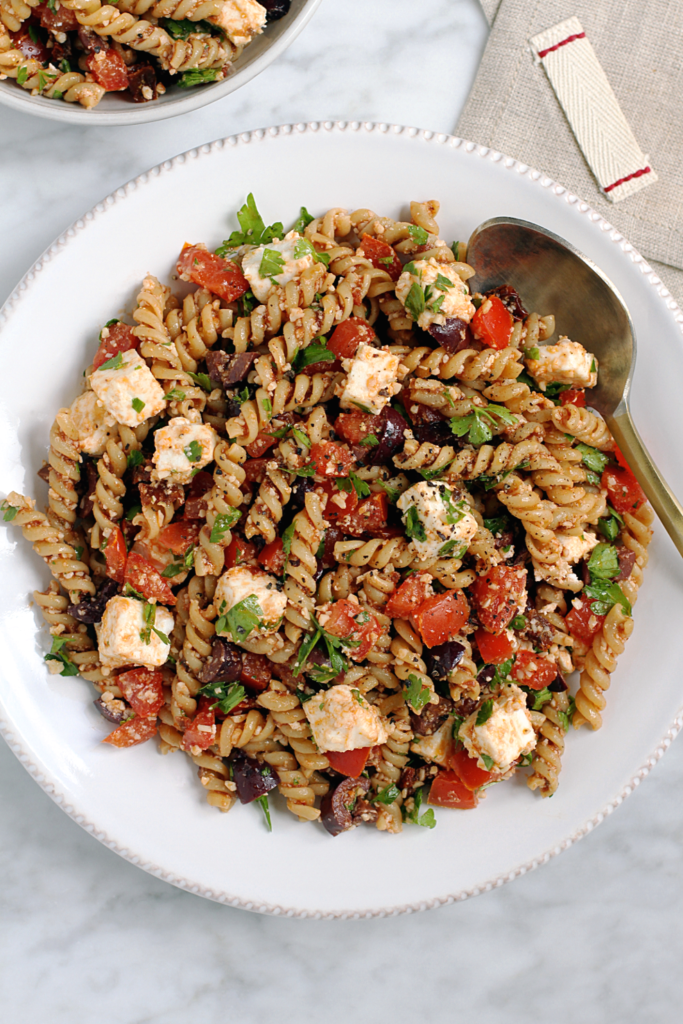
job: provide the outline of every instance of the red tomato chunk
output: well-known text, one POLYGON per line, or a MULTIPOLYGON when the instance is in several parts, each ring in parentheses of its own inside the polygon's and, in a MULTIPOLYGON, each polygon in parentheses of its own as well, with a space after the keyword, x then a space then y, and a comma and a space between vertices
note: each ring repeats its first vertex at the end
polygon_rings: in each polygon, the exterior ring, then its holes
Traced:
POLYGON ((341 413, 337 418, 334 424, 334 429, 337 434, 350 444, 358 444, 369 435, 377 435, 381 431, 384 420, 382 415, 373 415, 357 411, 347 413, 341 413))
POLYGON ((58 8, 54 3, 52 10, 47 3, 41 3, 34 8, 34 13, 39 16, 41 26, 53 33, 62 32, 77 31, 79 27, 79 23, 76 16, 76 12, 67 8, 60 4, 58 8))
POLYGON ((283 542, 281 538, 277 538, 264 547, 258 557, 258 561, 265 570, 276 575, 282 575, 285 567, 285 555, 283 542))
POLYGON ((321 484, 317 484, 315 488, 316 493, 327 495, 327 502, 324 514, 326 519, 333 522, 355 510, 358 505, 358 500, 354 487, 349 491, 340 491, 332 481, 326 481, 321 484))
POLYGON ((251 459, 260 459, 264 454, 267 451, 277 443, 277 439, 270 433, 264 431, 259 433, 253 441, 245 446, 247 452, 251 459))
POLYGON ((328 349, 339 358, 352 358, 361 343, 375 344, 377 340, 377 335, 371 326, 364 319, 357 317, 351 317, 344 321, 335 329, 328 342, 328 349))
POLYGON ((168 583, 151 563, 137 552, 131 550, 126 563, 124 581, 141 594, 148 600, 157 601, 164 604, 175 605, 177 600, 168 583))
POLYGON ((471 592, 480 622, 490 633, 499 634, 505 630, 511 621, 526 606, 526 572, 522 567, 494 566, 487 573, 479 577, 471 586, 471 592))
POLYGON ((140 667, 116 674, 115 681, 123 695, 137 715, 144 717, 157 714, 164 702, 163 687, 163 677, 160 671, 140 667))
POLYGON ((190 546, 196 544, 200 528, 199 522, 192 520, 180 520, 165 527, 160 531, 157 543, 159 547, 168 549, 175 554, 184 554, 190 546))
POLYGON ((458 745, 451 755, 449 761, 450 767, 469 790, 475 790, 496 778, 494 774, 479 767, 476 760, 469 756, 468 752, 462 747, 458 745))
POLYGON ((469 606, 463 591, 448 591, 429 598, 422 604, 414 616, 414 620, 423 641, 430 648, 441 644, 453 638, 460 630, 469 617, 469 606))
POLYGON ((186 245, 181 252, 177 265, 177 271, 181 279, 200 285, 227 302, 233 302, 248 290, 249 284, 239 267, 231 261, 222 258, 197 245, 186 245))
POLYGON ((479 628, 474 634, 481 658, 487 664, 492 664, 496 665, 504 662, 512 656, 514 648, 512 642, 505 633, 497 635, 487 632, 484 628, 479 628))
POLYGON ((272 675, 272 668, 271 664, 265 656, 244 651, 242 657, 242 671, 240 677, 240 681, 247 687, 258 692, 261 692, 268 688, 272 675))
POLYGON ((559 397, 562 406, 571 405, 582 408, 586 406, 585 395, 585 391, 578 389, 569 389, 560 393, 559 397))
POLYGON ((552 660, 538 653, 523 649, 518 652, 510 674, 521 686, 525 686, 535 690, 541 690, 548 686, 557 677, 557 667, 552 660))
POLYGON ((317 476, 346 477, 356 464, 352 454, 346 445, 328 441, 322 441, 312 445, 310 453, 310 461, 315 464, 317 476))
POLYGON ((148 717, 136 716, 120 725, 101 742, 121 748, 130 747, 146 741, 156 734, 157 728, 157 718, 155 714, 148 717))
POLYGON ((254 545, 240 537, 234 536, 230 544, 225 550, 225 569, 249 563, 254 564, 256 557, 256 549, 254 545))
POLYGON ((432 578, 428 573, 418 573, 411 576, 393 593, 384 609, 385 613, 393 618, 409 619, 426 600, 433 595, 432 578))
POLYGON ((212 745, 216 739, 216 728, 215 713, 211 705, 211 700, 203 697, 200 700, 198 712, 185 729, 181 745, 183 750, 192 752, 192 748, 198 748, 203 751, 212 745))
POLYGON ((461 780, 454 770, 440 770, 432 784, 427 804, 452 808, 465 809, 474 809, 478 804, 478 798, 477 793, 468 788, 461 780))
POLYGON ((583 596, 574 600, 573 606, 567 615, 565 621, 571 636, 590 644, 594 638, 600 631, 607 616, 597 615, 592 612, 592 600, 583 596))
POLYGON ((93 369, 97 370, 101 365, 121 353, 138 348, 140 341, 133 333, 133 329, 125 323, 119 321, 102 329, 100 345, 93 361, 93 369))
POLYGON ((325 753, 331 768, 340 774, 354 778, 358 778, 365 768, 371 747, 364 747, 342 752, 329 751, 325 753))
POLYGON ((475 338, 491 348, 502 349, 506 347, 512 333, 514 323, 511 315, 501 300, 496 296, 490 296, 484 300, 472 319, 471 326, 472 332, 475 338))
POLYGON ((107 576, 119 583, 123 584, 127 557, 127 553, 125 541, 122 531, 117 527, 113 527, 107 538, 106 546, 104 549, 107 576))
POLYGON ((33 21, 30 26, 34 31, 34 39, 29 30, 29 25, 23 24, 18 31, 9 33, 13 46, 21 52, 25 58, 32 58, 44 64, 48 62, 50 58, 50 52, 47 48, 44 42, 40 39, 35 31, 36 25, 33 21))
POLYGON ((108 91, 121 91, 128 88, 128 75, 126 66, 120 54, 113 49, 105 49, 89 55, 86 60, 87 66, 96 81, 108 91))
POLYGON ((338 519, 338 525, 343 533, 356 537, 362 536, 365 532, 372 533, 381 529, 385 525, 388 513, 388 501, 386 493, 376 493, 361 502, 354 511, 338 519))
POLYGON ((322 624, 329 633, 358 643, 358 646, 347 648, 344 652, 351 660, 362 661, 383 632, 375 617, 357 604, 346 599, 342 599, 329 606, 329 615, 322 624))
POLYGON ((601 486, 607 490, 610 502, 616 511, 622 514, 626 512, 634 512, 647 501, 646 495, 630 469, 625 466, 608 466, 604 471, 601 478, 601 486))
POLYGON ((364 255, 375 268, 386 271, 393 281, 397 281, 401 274, 403 269, 400 259, 395 251, 389 243, 371 236, 363 234, 358 254, 364 255))

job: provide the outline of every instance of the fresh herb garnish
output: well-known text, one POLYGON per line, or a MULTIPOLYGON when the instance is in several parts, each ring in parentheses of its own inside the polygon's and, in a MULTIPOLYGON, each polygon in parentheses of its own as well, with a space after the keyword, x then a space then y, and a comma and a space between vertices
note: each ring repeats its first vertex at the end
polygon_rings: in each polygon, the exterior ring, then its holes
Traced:
POLYGON ((217 79, 220 69, 204 68, 206 69, 193 69, 183 72, 178 78, 176 84, 183 88, 190 88, 199 85, 213 82, 217 79))
POLYGON ((216 623, 216 633, 229 632, 235 643, 240 643, 247 639, 254 630, 260 628, 262 624, 264 613, 255 595, 252 594, 235 605, 224 615, 220 616, 216 623))
POLYGON ((415 506, 410 506, 406 514, 404 522, 405 524, 405 533, 408 538, 423 542, 426 541, 426 532, 424 526, 420 520, 415 506))
POLYGON ((192 440, 183 450, 188 460, 193 463, 200 461, 202 454, 202 447, 197 440, 192 440))
POLYGON ((517 423, 517 418, 504 406, 491 403, 484 409, 475 408, 467 415, 460 417, 453 417, 450 422, 452 431, 456 436, 461 437, 467 434, 467 439, 472 445, 477 446, 490 441, 493 435, 492 427, 498 430, 500 423, 511 425, 517 423))
POLYGON ((379 480, 377 481, 386 493, 391 504, 395 504, 400 496, 401 492, 398 488, 393 488, 388 484, 383 481, 379 480))
POLYGON ((113 370, 117 370, 122 368, 124 364, 122 353, 118 352, 115 356, 101 364, 96 372, 112 369, 113 370))
POLYGON ((141 465, 144 463, 144 454, 138 449, 132 449, 127 456, 127 468, 131 469, 141 465))
POLYGON ((456 539, 453 539, 442 545, 438 552, 440 556, 450 555, 453 557, 460 557, 466 550, 466 545, 456 539))
POLYGON ((246 692, 243 686, 235 682, 216 681, 205 685, 200 688, 198 692, 198 696, 204 696, 215 699, 215 703, 211 705, 212 709, 218 708, 225 716, 244 700, 246 692))
POLYGON ((224 257, 227 252, 244 244, 248 244, 256 246, 272 242, 274 238, 282 238, 284 234, 284 229, 281 222, 276 222, 267 228, 258 210, 252 192, 247 197, 246 202, 237 214, 237 219, 242 231, 233 231, 228 240, 224 242, 216 251, 217 255, 224 257))
POLYGON ((486 723, 493 713, 493 699, 487 699, 482 704, 476 719, 476 726, 480 726, 486 723))
POLYGON ((425 299, 425 294, 421 286, 415 281, 411 286, 405 301, 405 307, 415 322, 419 320, 420 315, 424 312, 426 304, 425 299))
POLYGON ((481 751, 480 756, 487 770, 490 771, 493 769, 495 763, 492 757, 482 752, 481 751))
POLYGON ((305 348, 299 350, 291 361, 291 365, 294 372, 298 373, 305 367, 321 361, 334 361, 337 357, 327 348, 326 339, 321 338, 312 342, 305 348))
POLYGON ((510 624, 513 629, 517 630, 521 630, 526 628, 527 624, 527 620, 525 616, 520 614, 513 618, 510 624))
POLYGON ((309 255, 312 256, 315 262, 319 262, 328 267, 330 258, 328 253, 317 251, 309 240, 305 238, 301 238, 296 241, 293 254, 295 259, 300 259, 309 255))
POLYGON ((272 404, 269 398, 267 397, 261 400, 262 406, 268 417, 272 417, 272 404))
POLYGON ((272 825, 267 794, 265 794, 260 797, 256 798, 255 802, 261 806, 264 814, 267 826, 269 832, 272 832, 272 825))
POLYGON ((210 538, 210 543, 219 543, 224 539, 224 535, 239 521, 241 514, 239 510, 234 508, 226 513, 220 513, 216 515, 211 531, 210 538))
POLYGON ((418 677, 411 673, 408 677, 408 686, 403 692, 406 703, 410 705, 414 711, 419 712, 429 700, 431 692, 429 688, 423 685, 422 680, 418 677))
POLYGON ((486 518, 483 520, 485 528, 489 530, 494 536, 504 533, 508 528, 510 522, 507 516, 498 516, 500 517, 486 518))
POLYGON ((306 227, 315 219, 307 210, 304 206, 301 206, 299 216, 291 229, 299 234, 303 234, 306 227))
POLYGON ((206 20, 192 21, 188 19, 175 20, 171 18, 161 18, 160 22, 167 33, 175 39, 187 39, 191 34, 200 33, 205 35, 215 33, 217 27, 206 20))
POLYGON ((154 625, 156 613, 156 605, 145 601, 143 608, 143 619, 145 624, 139 635, 144 644, 149 644, 151 641, 151 632, 154 625))
POLYGON ((137 515, 141 513, 142 510, 140 505, 133 505, 126 513, 125 517, 127 521, 132 522, 137 515))
POLYGON ((436 821, 434 812, 432 808, 428 808, 421 816, 419 812, 423 802, 422 787, 416 790, 413 800, 413 808, 411 812, 402 807, 402 815, 405 822, 433 829, 436 825, 436 821))
POLYGON ((5 499, 0 507, 4 511, 3 520, 7 522, 13 521, 19 511, 16 507, 9 505, 5 499))
POLYGON ((285 557, 283 571, 283 577, 286 576, 287 568, 296 526, 295 520, 282 532, 283 552, 285 557))
POLYGON ((596 473, 601 474, 609 460, 609 456, 594 448, 582 443, 578 443, 575 447, 581 453, 583 462, 586 467, 596 473))
POLYGON ((631 605, 618 584, 612 583, 607 580, 598 578, 585 587, 583 593, 591 599, 591 611, 596 615, 602 616, 607 615, 613 606, 618 603, 622 606, 625 615, 630 616, 632 612, 631 605))
POLYGON ((598 519, 598 528, 603 535, 610 541, 614 541, 618 536, 620 529, 624 522, 623 517, 614 509, 608 503, 607 509, 611 516, 598 519))
POLYGON ((400 795, 400 791, 396 785, 392 783, 386 787, 378 791, 371 800, 371 802, 377 802, 386 805, 393 804, 400 795))
POLYGON ((273 283, 277 285, 276 277, 281 274, 285 265, 285 261, 281 253, 274 249, 269 248, 265 248, 263 252, 261 262, 259 268, 259 274, 261 278, 270 278, 273 283))
POLYGON ((612 545, 604 543, 600 543, 593 549, 588 563, 588 567, 591 577, 591 583, 598 579, 611 579, 620 574, 618 554, 616 548, 612 545))
POLYGON ((291 434, 300 446, 307 449, 311 449, 311 442, 307 434, 297 427, 291 427, 291 434))
POLYGON ((175 387, 168 391, 164 396, 167 401, 181 401, 185 399, 186 393, 179 388, 175 387))
POLYGON ((59 675, 66 676, 73 676, 78 674, 78 668, 70 659, 67 653, 63 649, 68 642, 64 639, 56 636, 52 638, 51 651, 43 657, 47 661, 53 660, 62 663, 62 669, 59 675))
POLYGON ((568 731, 575 709, 575 698, 572 696, 569 697, 569 705, 566 712, 564 712, 558 709, 556 713, 565 732, 568 731))
POLYGON ((379 441, 375 434, 369 434, 359 442, 362 445, 370 447, 379 446, 379 441))
POLYGON ((204 373, 195 373, 187 371, 189 377, 205 391, 210 392, 214 389, 214 387, 208 374, 204 373))
POLYGON ((132 407, 137 413, 141 413, 145 406, 145 402, 138 397, 134 397, 131 402, 132 407))
POLYGON ((419 226, 410 224, 406 226, 412 240, 418 245, 423 245, 427 243, 429 236, 428 232, 423 228, 419 226))

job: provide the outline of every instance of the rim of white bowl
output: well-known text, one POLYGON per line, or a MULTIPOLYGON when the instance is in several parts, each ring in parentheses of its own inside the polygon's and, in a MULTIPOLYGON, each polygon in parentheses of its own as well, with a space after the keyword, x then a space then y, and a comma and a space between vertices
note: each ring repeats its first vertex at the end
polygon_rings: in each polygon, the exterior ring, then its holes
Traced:
MULTIPOLYGON (((117 189, 80 218, 51 244, 25 275, 0 309, 0 329, 9 319, 12 312, 25 297, 44 266, 59 256, 69 241, 115 204, 161 175, 170 172, 190 159, 200 159, 223 149, 294 134, 336 132, 394 134, 462 150, 471 156, 503 164, 506 170, 527 178, 562 202, 574 206, 604 233, 636 265, 668 309, 683 335, 683 313, 663 282, 633 246, 604 218, 584 201, 543 173, 495 150, 451 135, 394 124, 353 121, 325 121, 282 125, 260 129, 221 139, 183 153, 156 166, 117 189)), ((319 911, 248 900, 223 891, 207 888, 196 880, 180 877, 143 858, 127 847, 123 847, 79 810, 65 793, 34 763, 11 722, 0 713, 0 733, 25 769, 62 810, 86 831, 124 859, 160 879, 186 891, 232 907, 275 916, 320 919, 356 919, 379 918, 408 914, 452 904, 500 887, 545 863, 577 842, 605 820, 638 786, 664 754, 683 727, 683 705, 652 752, 616 796, 568 837, 542 854, 476 886, 420 902, 360 910, 319 911)))
POLYGON ((183 93, 165 101, 133 105, 127 110, 108 110, 99 106, 88 111, 77 103, 68 104, 33 95, 15 86, 13 79, 0 84, 0 104, 45 119, 84 126, 126 126, 159 121, 193 111, 221 99, 245 85, 281 56, 306 26, 323 0, 306 0, 302 9, 292 17, 276 40, 259 56, 220 82, 183 93))

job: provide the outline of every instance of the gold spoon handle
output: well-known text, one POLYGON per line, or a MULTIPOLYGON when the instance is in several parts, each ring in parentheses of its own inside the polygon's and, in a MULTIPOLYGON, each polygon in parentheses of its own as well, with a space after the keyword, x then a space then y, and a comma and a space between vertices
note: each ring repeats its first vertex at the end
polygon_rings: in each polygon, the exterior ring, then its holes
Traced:
POLYGON ((607 424, 633 472, 652 505, 657 515, 679 552, 683 557, 683 507, 670 489, 652 460, 639 435, 634 424, 629 409, 624 409, 613 416, 606 416, 607 424))

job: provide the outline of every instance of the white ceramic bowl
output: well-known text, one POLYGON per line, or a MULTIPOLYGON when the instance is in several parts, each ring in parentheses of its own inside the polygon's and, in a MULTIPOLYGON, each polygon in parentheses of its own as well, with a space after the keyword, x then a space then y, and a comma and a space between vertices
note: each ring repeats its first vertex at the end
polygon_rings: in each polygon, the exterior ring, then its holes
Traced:
POLYGON ((0 82, 0 103, 22 112, 57 121, 85 125, 132 125, 160 120, 198 109, 235 91, 253 79, 282 54, 304 28, 320 4, 322 0, 293 0, 290 11, 285 17, 268 25, 265 31, 248 46, 235 64, 233 73, 224 81, 187 90, 173 87, 153 102, 137 104, 123 98, 117 93, 108 93, 94 109, 87 110, 77 103, 69 103, 32 95, 10 79, 0 82))

